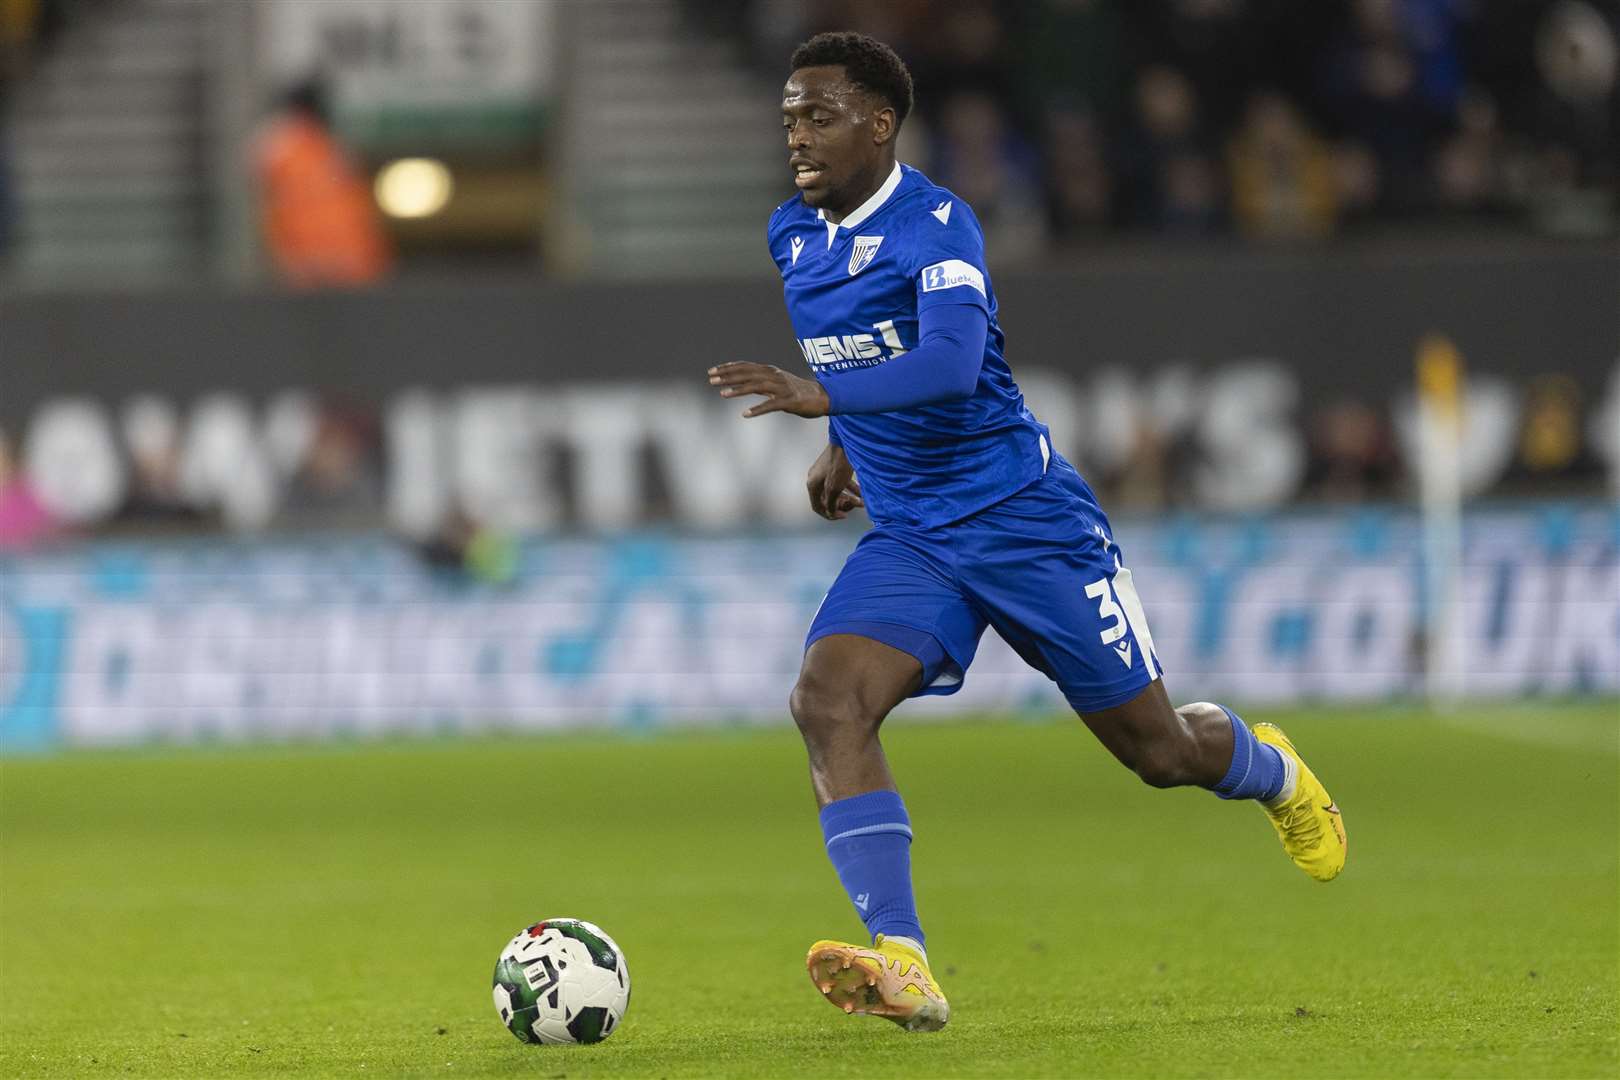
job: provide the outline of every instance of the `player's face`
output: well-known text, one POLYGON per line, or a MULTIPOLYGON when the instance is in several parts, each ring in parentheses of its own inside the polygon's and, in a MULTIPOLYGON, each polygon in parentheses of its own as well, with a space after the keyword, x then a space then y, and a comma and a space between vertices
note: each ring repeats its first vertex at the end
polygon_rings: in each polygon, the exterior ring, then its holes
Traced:
POLYGON ((795 182, 806 205, 825 210, 834 219, 859 205, 886 177, 887 154, 894 134, 894 111, 872 94, 852 85, 839 65, 800 68, 792 73, 783 90, 782 117, 795 182))

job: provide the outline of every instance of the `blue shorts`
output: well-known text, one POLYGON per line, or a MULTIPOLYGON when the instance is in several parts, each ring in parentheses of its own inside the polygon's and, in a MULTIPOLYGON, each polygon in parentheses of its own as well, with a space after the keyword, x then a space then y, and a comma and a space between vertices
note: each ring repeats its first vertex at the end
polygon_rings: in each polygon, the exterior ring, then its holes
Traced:
POLYGON ((831 634, 854 634, 879 641, 915 656, 924 667, 919 695, 953 693, 961 686, 985 627, 990 625, 1026 662, 1055 681, 1071 705, 1081 713, 1109 708, 1132 699, 1162 674, 1140 601, 1105 517, 1087 483, 1059 456, 1040 479, 1003 501, 956 523, 929 528, 882 524, 868 531, 849 557, 813 620, 805 645, 831 634))

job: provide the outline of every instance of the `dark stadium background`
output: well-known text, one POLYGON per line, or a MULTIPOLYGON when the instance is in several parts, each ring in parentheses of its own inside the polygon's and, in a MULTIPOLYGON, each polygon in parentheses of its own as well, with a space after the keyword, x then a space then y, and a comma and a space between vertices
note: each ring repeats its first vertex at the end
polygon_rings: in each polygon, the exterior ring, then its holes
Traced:
MULTIPOLYGON (((467 1069, 511 1068, 481 997, 482 968, 513 929, 548 913, 598 918, 646 971, 624 1033, 572 1069, 678 1074, 779 1069, 772 1024, 829 1024, 796 981, 794 950, 848 918, 815 846, 786 705, 805 625, 865 521, 826 525, 805 506, 802 475, 825 440, 822 424, 777 416, 744 423, 701 377, 718 360, 801 363, 764 245, 765 218, 791 192, 775 106, 791 46, 820 29, 859 28, 891 42, 913 68, 919 98, 899 155, 969 201, 984 224, 1010 362, 1033 406, 1102 497, 1141 589, 1176 700, 1215 698, 1288 724, 1343 802, 1355 843, 1337 915, 1374 945, 1322 963, 1388 1011, 1305 1001, 1276 1014, 1295 1026, 1325 1011, 1353 1026, 1306 1035, 1266 1019, 1296 987, 1285 951, 1256 959, 1234 1036, 1276 1056, 1215 1058, 1216 1072, 1615 1074, 1615 757, 1620 691, 1620 12, 1611 0, 1023 0, 581 0, 0 0, 0 747, 6 1072, 352 1070, 438 1068, 432 1022, 378 1050, 354 1031, 392 1022, 346 995, 338 961, 382 904, 439 941, 413 1007, 447 1010, 467 1069), (759 1036, 725 1064, 689 1042, 676 983, 691 957, 630 894, 736 912, 737 936, 697 934, 782 975, 744 1015, 759 1036), (682 782, 727 786, 754 761, 763 813, 746 851, 781 852, 782 907, 730 871, 665 873, 659 857, 719 827, 675 798, 682 782), (199 912, 241 904, 296 946, 252 999, 290 1026, 257 1050, 193 1003, 243 991, 211 965, 226 952, 199 912), (76 1030, 64 951, 141 943, 143 1005, 111 1043, 76 1030), (268 883, 255 850, 327 868, 353 903, 326 923, 268 883), (580 869, 510 866, 515 818, 531 819, 580 869), (389 819, 410 823, 461 879, 426 892, 389 819), (1431 453, 1447 405, 1432 373, 1460 371, 1458 446, 1431 453), (1402 820, 1389 804, 1480 808, 1482 822, 1402 820), (1442 896, 1479 896, 1474 937, 1450 937, 1442 896), (245 862, 185 888, 194 849, 245 862), (1381 939, 1406 942, 1414 969, 1375 967, 1381 939), (1563 975, 1520 953, 1562 936, 1563 975), (505 767, 515 772, 497 811, 478 796, 505 767), (1426 997, 1443 1001, 1429 1029, 1401 1027, 1426 997), (200 922, 179 952, 162 943, 189 911, 200 922), (1502 803, 1502 784, 1571 805, 1502 803), (324 814, 349 822, 340 836, 296 831, 324 814), (579 828, 596 814, 604 851, 586 850, 579 828), (1287 1055, 1302 1037, 1322 1055, 1302 1066, 1287 1055), (664 876, 635 878, 612 850, 664 876)), ((1197 1007, 1225 961, 1161 932, 1182 914, 1163 897, 1242 887, 1212 855, 1243 830, 1227 821, 1188 835, 1163 890, 1072 866, 1052 873, 1138 915, 1134 937, 1029 908, 1054 971, 1051 1048, 999 1038, 923 1062, 923 1072, 1180 1073, 1199 1071, 1197 1007), (1191 957, 1190 982, 1150 992, 1131 966, 1159 947, 1191 957), (1099 999, 1099 968, 1143 996, 1099 999), (1171 1028, 1131 1027, 1162 1006, 1171 1028)), ((1111 791, 1057 833, 1132 866, 1131 822, 1203 820, 1191 802, 1152 805, 1071 729, 1055 692, 991 635, 960 696, 904 706, 894 722, 900 776, 973 844, 950 787, 1024 788, 1023 814, 1073 794, 1048 753, 1074 754, 1075 784, 1111 791)), ((994 907, 971 880, 940 877, 937 908, 970 972, 969 913, 994 907)), ((1276 942, 1306 942, 1322 901, 1271 897, 1276 942)), ((1244 857, 1279 860, 1255 820, 1244 857)), ((985 832, 978 856, 1023 865, 985 832)))

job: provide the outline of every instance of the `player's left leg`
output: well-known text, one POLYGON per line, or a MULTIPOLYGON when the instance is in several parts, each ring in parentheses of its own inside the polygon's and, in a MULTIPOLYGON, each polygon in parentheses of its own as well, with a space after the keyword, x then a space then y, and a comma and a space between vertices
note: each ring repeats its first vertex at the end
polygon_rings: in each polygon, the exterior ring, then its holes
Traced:
POLYGON ((1028 662, 1051 677, 1102 744, 1147 783, 1157 787, 1199 785, 1224 798, 1260 801, 1296 864, 1317 880, 1331 880, 1343 868, 1347 842, 1337 807, 1282 733, 1268 724, 1251 729, 1232 710, 1208 702, 1173 708, 1165 691, 1158 656, 1131 574, 1088 487, 1060 457, 1045 477, 1020 494, 961 524, 961 567, 971 595, 1000 635, 1028 662))
POLYGON ((1109 751, 1148 784, 1156 787, 1201 786, 1226 799, 1251 799, 1261 803, 1294 863, 1316 880, 1331 881, 1344 867, 1348 843, 1337 805, 1282 732, 1272 724, 1258 724, 1252 731, 1232 710, 1206 701, 1172 708, 1161 679, 1157 679, 1127 703, 1100 709, 1077 708, 1084 722, 1109 751))
MULTIPOLYGON (((1238 740, 1223 708, 1206 702, 1173 708, 1161 679, 1155 678, 1134 698, 1117 706, 1083 711, 1080 716, 1095 736, 1120 762, 1151 787, 1166 788, 1191 785, 1214 789, 1226 777, 1238 740)), ((1281 775, 1258 780, 1259 793, 1264 793, 1272 781, 1281 782, 1281 775)), ((1273 758, 1266 762, 1281 767, 1273 758)))

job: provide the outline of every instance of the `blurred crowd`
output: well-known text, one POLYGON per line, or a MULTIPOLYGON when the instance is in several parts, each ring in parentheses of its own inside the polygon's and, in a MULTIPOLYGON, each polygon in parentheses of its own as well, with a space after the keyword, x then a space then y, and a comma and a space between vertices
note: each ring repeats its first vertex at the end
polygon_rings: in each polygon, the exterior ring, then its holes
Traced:
POLYGON ((1435 219, 1514 218, 1559 235, 1601 235, 1613 230, 1620 150, 1616 4, 1581 0, 1312 0, 887 0, 689 0, 694 17, 740 29, 745 52, 778 76, 795 42, 824 29, 859 29, 894 45, 914 73, 918 107, 902 136, 902 156, 974 204, 1002 257, 1016 257, 1048 240, 1077 241, 1127 230, 1181 236, 1234 233, 1271 240, 1304 240, 1377 223, 1435 219))
MULTIPOLYGON (((391 441, 376 410, 348 399, 287 397, 269 405, 261 421, 252 420, 243 401, 200 403, 185 414, 170 400, 142 395, 127 402, 113 420, 117 501, 87 525, 70 524, 71 512, 52 506, 41 477, 28 468, 18 442, 0 429, 0 555, 82 535, 388 528, 391 441), (247 427, 262 425, 264 444, 255 452, 243 454, 247 427)), ((1416 497, 1410 445, 1403 444, 1395 408, 1349 396, 1304 404, 1298 413, 1303 473, 1288 505, 1390 503, 1416 497)), ((1605 468, 1587 437, 1582 394, 1572 378, 1547 373, 1505 390, 1519 402, 1503 431, 1505 463, 1481 494, 1491 497, 1584 496, 1602 489, 1605 468)), ((1105 503, 1126 514, 1204 506, 1198 483, 1217 465, 1196 427, 1168 420, 1149 393, 1112 421, 1120 444, 1102 456, 1069 450, 1105 503)), ((412 539, 426 563, 498 581, 510 574, 509 537, 456 507, 430 533, 412 539)), ((680 511, 660 478, 672 463, 649 467, 640 525, 676 524, 680 511)), ((582 526, 580 477, 560 466, 556 471, 557 524, 569 528, 582 526)), ((64 487, 66 495, 99 485, 82 477, 64 487)), ((98 470, 70 460, 68 467, 90 474, 98 470)))
MULTIPOLYGON (((860 29, 896 46, 916 77, 918 110, 902 132, 901 156, 969 200, 990 233, 992 254, 1007 260, 1124 235, 1187 238, 1233 235, 1283 243, 1439 222, 1468 230, 1493 221, 1569 236, 1612 236, 1620 208, 1620 4, 1607 0, 681 0, 701 33, 732 35, 763 77, 779 81, 794 45, 822 29, 860 29)), ((282 281, 301 286, 357 285, 386 275, 396 260, 361 168, 333 132, 319 85, 292 87, 266 118, 252 149, 265 251, 282 281)), ((376 407, 329 400, 292 413, 274 479, 272 527, 382 526, 390 461, 376 407)), ((116 420, 124 501, 104 518, 113 529, 244 527, 216 497, 221 482, 237 485, 236 512, 253 516, 252 473, 213 475, 171 403, 137 399, 116 420)), ((1302 498, 1353 502, 1408 497, 1411 481, 1389 405, 1349 399, 1311 403, 1298 418, 1307 447, 1302 498)), ((1581 394, 1568 378, 1550 373, 1522 385, 1511 467, 1493 494, 1591 491, 1602 469, 1583 440, 1581 394)), ((1116 462, 1080 461, 1107 503, 1136 511, 1192 504, 1191 479, 1205 464, 1193 439, 1144 415, 1131 423, 1116 462)), ((29 547, 73 532, 42 496, 15 440, 0 431, 0 550, 29 547)), ((81 0, 0 0, 0 89, 20 75, 81 0)), ((504 550, 475 522, 456 512, 421 549, 434 565, 500 567, 504 550)), ((10 218, 4 140, 0 140, 0 250, 10 218)), ((669 515, 650 498, 649 517, 669 515)))
MULTIPOLYGON (((254 462, 240 452, 241 405, 220 401, 194 411, 188 420, 171 400, 139 395, 119 410, 113 435, 117 456, 119 501, 96 524, 93 531, 147 533, 279 529, 376 528, 384 525, 383 472, 386 464, 378 417, 374 410, 342 399, 280 401, 267 419, 269 460, 254 462), (221 497, 226 486, 233 489, 229 498, 221 497)), ((27 549, 80 532, 49 505, 16 440, 0 430, 0 551, 27 549)))
MULTIPOLYGON (((777 81, 795 44, 819 30, 858 28, 894 45, 914 71, 919 108, 902 133, 902 156, 973 203, 1002 262, 1123 234, 1174 237, 1236 236, 1284 243, 1389 226, 1504 224, 1572 238, 1614 235, 1620 216, 1620 0, 681 0, 698 35, 731 37, 761 75, 777 81)), ((283 98, 252 162, 270 261, 284 281, 306 285, 363 283, 384 276, 393 258, 366 189, 370 179, 322 121, 319 95, 305 87, 283 98)), ((0 0, 0 88, 24 72, 67 22, 106 0, 0 0)), ((0 137, 0 250, 11 219, 5 140, 0 137)), ((495 201, 542 186, 527 162, 495 201)), ((513 229, 531 246, 538 231, 522 215, 513 229)))

